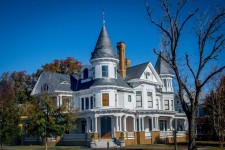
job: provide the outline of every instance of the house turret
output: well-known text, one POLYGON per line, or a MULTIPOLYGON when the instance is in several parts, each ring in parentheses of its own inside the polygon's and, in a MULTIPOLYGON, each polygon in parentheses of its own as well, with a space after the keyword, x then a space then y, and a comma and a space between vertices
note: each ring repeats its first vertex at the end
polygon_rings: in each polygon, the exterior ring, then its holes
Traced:
POLYGON ((155 68, 161 79, 163 84, 162 91, 165 92, 173 92, 172 78, 174 77, 174 74, 171 67, 169 65, 161 56, 163 56, 163 54, 164 53, 160 52, 160 56, 159 54, 155 67, 155 68))

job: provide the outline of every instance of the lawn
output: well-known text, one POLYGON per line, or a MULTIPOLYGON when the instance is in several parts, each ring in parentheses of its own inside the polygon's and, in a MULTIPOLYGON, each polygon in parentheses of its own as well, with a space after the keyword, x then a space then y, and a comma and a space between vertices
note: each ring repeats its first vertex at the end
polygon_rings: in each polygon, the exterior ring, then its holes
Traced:
MULTIPOLYGON (((44 146, 5 146, 4 145, 3 150, 44 150, 44 146)), ((88 149, 90 148, 78 146, 50 146, 49 145, 48 150, 79 150, 88 149)))

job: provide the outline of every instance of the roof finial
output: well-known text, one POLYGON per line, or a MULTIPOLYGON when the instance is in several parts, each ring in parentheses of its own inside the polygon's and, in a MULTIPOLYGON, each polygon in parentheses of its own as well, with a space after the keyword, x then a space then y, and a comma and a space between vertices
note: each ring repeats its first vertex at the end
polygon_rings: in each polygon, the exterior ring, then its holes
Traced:
POLYGON ((103 24, 101 25, 105 26, 105 18, 104 9, 103 7, 102 14, 102 18, 103 24))

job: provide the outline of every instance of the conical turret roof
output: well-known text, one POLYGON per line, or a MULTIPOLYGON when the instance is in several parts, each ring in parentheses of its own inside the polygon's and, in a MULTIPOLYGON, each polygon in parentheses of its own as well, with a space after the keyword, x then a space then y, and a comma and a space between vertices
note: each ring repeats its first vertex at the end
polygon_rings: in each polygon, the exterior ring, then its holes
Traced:
POLYGON ((158 57, 155 67, 155 69, 159 75, 164 74, 169 74, 173 75, 174 74, 170 66, 169 65, 160 55, 164 55, 163 54, 161 51, 160 54, 158 57))
POLYGON ((109 37, 105 26, 103 25, 99 36, 94 50, 92 53, 91 59, 102 58, 113 58, 118 59, 116 54, 115 53, 115 52, 112 45, 109 37))

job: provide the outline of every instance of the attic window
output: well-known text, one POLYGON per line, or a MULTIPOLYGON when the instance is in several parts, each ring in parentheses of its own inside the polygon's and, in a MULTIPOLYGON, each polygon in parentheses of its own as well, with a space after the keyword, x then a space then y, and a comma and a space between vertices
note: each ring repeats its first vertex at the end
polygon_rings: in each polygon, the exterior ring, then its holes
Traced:
POLYGON ((41 86, 41 91, 48 91, 48 84, 46 83, 41 86))
POLYGON ((59 84, 70 84, 66 81, 64 81, 59 84))
POLYGON ((145 72, 145 76, 147 80, 148 79, 150 75, 150 72, 145 72))
POLYGON ((88 69, 86 69, 88 68, 84 69, 83 74, 83 78, 86 79, 88 78, 88 69))

